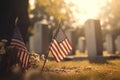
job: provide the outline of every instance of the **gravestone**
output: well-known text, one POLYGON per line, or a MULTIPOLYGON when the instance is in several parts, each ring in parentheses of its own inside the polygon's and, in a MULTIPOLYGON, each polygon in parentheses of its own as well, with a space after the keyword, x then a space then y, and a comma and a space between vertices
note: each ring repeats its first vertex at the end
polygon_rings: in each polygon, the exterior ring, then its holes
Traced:
POLYGON ((105 40, 103 43, 103 50, 106 51, 107 51, 107 42, 105 40))
POLYGON ((107 34, 105 39, 106 43, 106 49, 108 53, 115 53, 115 42, 114 38, 112 34, 107 34))
POLYGON ((78 46, 77 47, 80 52, 85 52, 85 37, 79 37, 78 40, 78 45, 77 43, 78 46))
POLYGON ((117 37, 115 41, 116 49, 120 54, 120 35, 118 36, 117 37))
POLYGON ((90 19, 88 20, 87 20, 84 27, 85 29, 85 34, 86 42, 86 46, 88 53, 88 57, 91 58, 91 57, 94 58, 92 57, 102 56, 103 47, 102 44, 102 36, 100 22, 99 20, 90 19))
POLYGON ((30 44, 30 50, 31 50, 37 53, 42 53, 43 54, 47 52, 49 44, 49 33, 48 24, 47 24, 40 22, 36 22, 34 26, 34 32, 35 30, 34 36, 30 37, 30 42, 29 40, 30 44))

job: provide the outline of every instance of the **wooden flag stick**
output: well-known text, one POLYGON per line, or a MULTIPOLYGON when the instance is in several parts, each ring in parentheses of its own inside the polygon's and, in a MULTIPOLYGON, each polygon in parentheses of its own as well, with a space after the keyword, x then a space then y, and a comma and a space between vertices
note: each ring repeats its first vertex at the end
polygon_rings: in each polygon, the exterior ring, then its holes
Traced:
MULTIPOLYGON (((48 50, 46 54, 45 60, 42 67, 41 71, 41 75, 42 73, 44 68, 48 58, 49 52, 49 47, 48 50)), ((58 28, 60 26, 61 18, 60 16, 60 19, 58 21, 58 28)), ((57 32, 57 31, 56 30, 56 32, 57 32)), ((52 40, 51 39, 51 41, 52 41, 52 40)))
POLYGON ((48 58, 49 53, 49 49, 46 55, 45 60, 42 67, 41 72, 42 73, 46 63, 48 58))

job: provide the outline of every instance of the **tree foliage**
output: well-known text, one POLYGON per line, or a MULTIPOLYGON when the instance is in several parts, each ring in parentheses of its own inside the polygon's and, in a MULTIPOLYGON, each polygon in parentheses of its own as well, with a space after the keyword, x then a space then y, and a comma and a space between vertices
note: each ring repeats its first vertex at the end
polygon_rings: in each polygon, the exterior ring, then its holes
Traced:
POLYGON ((115 26, 119 28, 120 28, 120 8, 119 10, 120 5, 120 1, 118 0, 112 0, 111 5, 110 3, 111 9, 111 14, 113 14, 114 18, 113 19, 116 25, 115 26))
POLYGON ((119 8, 120 7, 120 1, 119 0, 113 0, 109 3, 103 8, 106 9, 104 10, 105 12, 103 15, 105 15, 108 18, 108 22, 107 23, 109 23, 112 27, 114 26, 114 28, 117 28, 120 27, 120 14, 119 14, 120 13, 120 9, 119 8), (106 11, 105 10, 106 10, 106 11))
POLYGON ((111 0, 111 2, 108 2, 106 6, 103 7, 101 13, 103 14, 100 14, 100 18, 103 19, 101 20, 105 22, 102 24, 102 27, 104 27, 104 30, 103 30, 105 34, 107 33, 111 33, 115 35, 116 36, 120 34, 120 13, 119 15, 120 11, 120 8, 119 10, 120 5, 120 1, 118 0, 111 0), (110 29, 107 28, 110 27, 110 29))
POLYGON ((39 20, 42 20, 44 18, 48 20, 48 21, 53 20, 52 22, 57 23, 61 20, 60 19, 63 21, 65 21, 69 20, 70 16, 69 18, 69 14, 71 14, 70 11, 70 9, 66 7, 64 0, 36 0, 36 4, 34 5, 36 5, 35 9, 31 11, 31 14, 35 15, 33 16, 35 17, 31 19, 33 23, 39 20))

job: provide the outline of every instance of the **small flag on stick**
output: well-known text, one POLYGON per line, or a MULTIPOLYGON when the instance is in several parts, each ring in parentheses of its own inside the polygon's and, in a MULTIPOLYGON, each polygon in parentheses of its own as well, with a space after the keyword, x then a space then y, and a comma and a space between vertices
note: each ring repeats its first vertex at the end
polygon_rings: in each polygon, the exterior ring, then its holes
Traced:
POLYGON ((72 47, 71 42, 70 42, 65 33, 59 26, 55 33, 53 33, 53 35, 52 40, 50 44, 49 49, 55 58, 57 62, 59 62, 65 58, 68 54, 70 51, 71 53, 72 47))
MULTIPOLYGON (((18 61, 18 62, 22 67, 22 68, 26 69, 28 67, 29 57, 30 56, 28 51, 26 47, 22 37, 19 31, 18 27, 17 26, 14 30, 13 36, 10 43, 10 46, 9 46, 12 52, 13 53, 15 53, 17 55, 15 56, 18 61)), ((14 54, 11 54, 12 55, 14 56, 14 54)))

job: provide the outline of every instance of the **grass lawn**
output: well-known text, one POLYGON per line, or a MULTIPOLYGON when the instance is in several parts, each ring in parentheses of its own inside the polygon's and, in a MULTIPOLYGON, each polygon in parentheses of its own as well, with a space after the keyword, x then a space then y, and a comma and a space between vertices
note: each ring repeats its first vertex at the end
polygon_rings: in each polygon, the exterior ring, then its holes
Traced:
POLYGON ((108 60, 108 61, 104 63, 105 62, 101 63, 103 62, 98 63, 100 62, 96 63, 92 62, 92 63, 87 60, 81 61, 65 61, 58 63, 54 61, 49 61, 47 62, 44 70, 42 76, 41 74, 40 80, 120 80, 120 59, 115 59, 113 60, 108 60))
MULTIPOLYGON (((72 60, 64 61, 57 63, 56 61, 52 60, 48 60, 48 62, 47 62, 43 71, 41 75, 40 72, 40 71, 43 64, 43 61, 40 62, 39 65, 40 68, 39 69, 29 70, 26 75, 26 76, 30 78, 28 79, 24 79, 27 80, 120 80, 120 59, 116 58, 118 59, 109 59, 105 61, 101 60, 97 60, 93 61, 92 62, 86 59, 84 60, 72 60)), ((6 80, 10 80, 12 79, 8 79, 6 80)), ((16 80, 18 80, 17 78, 16 80)))

